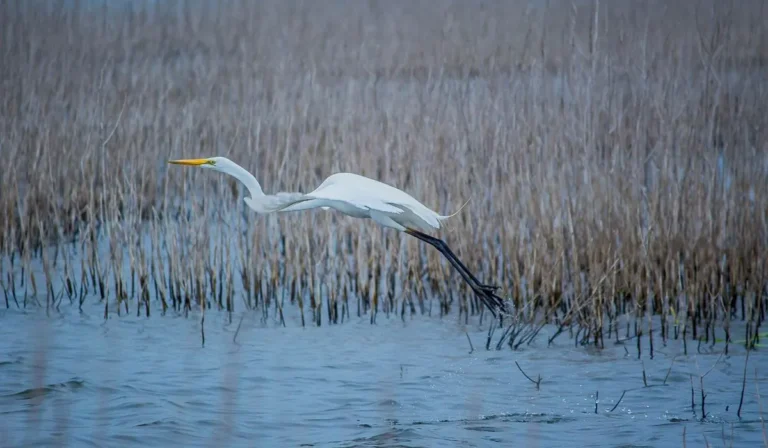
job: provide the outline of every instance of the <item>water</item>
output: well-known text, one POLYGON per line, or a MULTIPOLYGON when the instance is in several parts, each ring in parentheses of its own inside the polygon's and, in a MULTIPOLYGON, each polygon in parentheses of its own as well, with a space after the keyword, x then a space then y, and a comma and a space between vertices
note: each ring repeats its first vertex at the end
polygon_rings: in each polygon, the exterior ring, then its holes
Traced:
POLYGON ((766 394, 765 357, 760 351, 751 353, 741 421, 737 416, 745 357, 742 349, 732 346, 729 356, 721 356, 722 344, 690 354, 682 356, 682 346, 657 344, 653 360, 645 346, 638 361, 634 340, 626 346, 610 344, 605 350, 577 346, 564 334, 548 348, 545 334, 521 350, 485 350, 486 329, 475 324, 460 325, 454 317, 379 318, 375 326, 366 317, 354 318, 343 325, 301 328, 294 314, 283 326, 262 322, 260 312, 233 315, 231 324, 225 313, 208 311, 205 322, 206 344, 202 346, 199 314, 140 317, 130 316, 102 318, 103 308, 95 302, 81 313, 66 304, 46 318, 44 310, 0 310, 0 414, 0 446, 167 446, 170 442, 186 446, 405 446, 409 447, 478 446, 681 446, 684 432, 688 446, 716 445, 757 446, 764 440, 754 379, 756 368, 761 392, 766 394), (704 381, 707 418, 702 421, 699 376, 711 369, 704 381), (543 377, 539 391, 516 367, 515 360, 532 378, 543 377), (695 413, 691 409, 691 375, 694 375, 695 413), (612 412, 624 389, 631 389, 612 412), (595 414, 595 391, 599 393, 598 410, 595 414), (649 387, 643 388, 643 365, 649 387), (467 330, 475 349, 470 354, 467 330))

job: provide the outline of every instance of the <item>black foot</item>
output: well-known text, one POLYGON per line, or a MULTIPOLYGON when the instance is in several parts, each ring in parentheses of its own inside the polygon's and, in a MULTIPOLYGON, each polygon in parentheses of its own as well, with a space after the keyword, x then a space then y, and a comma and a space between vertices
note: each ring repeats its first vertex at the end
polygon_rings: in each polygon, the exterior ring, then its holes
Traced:
POLYGON ((477 286, 482 290, 492 294, 496 291, 500 289, 500 286, 481 284, 477 286))
POLYGON ((490 287, 490 291, 488 290, 487 285, 480 285, 477 287, 472 287, 473 290, 478 297, 491 311, 494 316, 497 316, 497 311, 505 314, 506 308, 503 299, 492 292, 495 290, 500 288, 496 287, 490 287))

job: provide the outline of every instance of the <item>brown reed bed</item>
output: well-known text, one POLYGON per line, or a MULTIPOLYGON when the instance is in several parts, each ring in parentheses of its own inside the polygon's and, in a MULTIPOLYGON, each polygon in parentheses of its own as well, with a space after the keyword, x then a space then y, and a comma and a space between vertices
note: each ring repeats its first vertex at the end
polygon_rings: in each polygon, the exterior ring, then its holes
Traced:
POLYGON ((517 309, 498 341, 517 347, 532 340, 547 322, 568 333, 589 344, 642 336, 715 341, 720 331, 731 342, 731 321, 745 321, 744 342, 756 344, 766 305, 768 138, 768 8, 764 1, 637 2, 503 2, 414 4, 410 2, 232 2, 126 2, 126 7, 92 1, 65 3, 3 2, 1 15, 0 112, 0 250, 6 257, 0 282, 8 305, 59 307, 65 299, 80 306, 93 295, 104 302, 105 313, 188 312, 199 307, 229 311, 244 305, 286 325, 286 309, 299 310, 301 325, 337 324, 354 316, 445 314, 457 309, 465 322, 482 308, 437 252, 372 224, 321 212, 259 217, 244 207, 240 185, 225 176, 165 165, 169 158, 224 155, 252 170, 267 191, 309 191, 334 171, 352 171, 396 185, 444 213, 473 200, 441 233, 485 282, 500 284, 517 309))

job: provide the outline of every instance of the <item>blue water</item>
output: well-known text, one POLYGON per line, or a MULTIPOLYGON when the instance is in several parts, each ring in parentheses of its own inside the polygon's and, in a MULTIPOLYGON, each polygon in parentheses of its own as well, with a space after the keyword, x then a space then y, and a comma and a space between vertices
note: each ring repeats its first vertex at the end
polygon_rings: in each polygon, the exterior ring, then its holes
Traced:
POLYGON ((421 316, 405 321, 380 315, 373 326, 367 316, 339 325, 301 328, 295 312, 290 312, 285 328, 270 319, 263 323, 260 312, 234 313, 231 324, 225 312, 208 311, 204 325, 206 341, 202 347, 200 313, 146 317, 112 315, 104 322, 103 308, 95 300, 80 313, 65 302, 60 311, 2 309, 0 313, 0 415, 0 446, 168 446, 169 442, 186 446, 397 446, 420 447, 463 446, 681 446, 684 432, 688 446, 721 445, 723 438, 737 446, 758 446, 763 440, 755 377, 756 368, 761 392, 768 391, 764 354, 751 353, 741 420, 737 416, 745 358, 742 348, 731 346, 731 354, 723 356, 721 344, 682 355, 682 345, 656 343, 652 360, 645 340, 641 359, 637 359, 635 340, 601 350, 575 345, 566 334, 547 347, 548 328, 533 344, 517 350, 485 350, 486 326, 458 324, 458 319, 421 316), (709 371, 704 380, 706 419, 702 420, 699 376, 709 371), (539 390, 516 368, 515 361, 533 378, 542 377, 539 390), (694 380, 695 414, 691 407, 691 374, 694 380), (615 410, 611 411, 625 389, 629 389, 615 410), (642 368, 646 371, 648 387, 643 387, 642 368), (470 353, 467 333, 475 349, 470 353))

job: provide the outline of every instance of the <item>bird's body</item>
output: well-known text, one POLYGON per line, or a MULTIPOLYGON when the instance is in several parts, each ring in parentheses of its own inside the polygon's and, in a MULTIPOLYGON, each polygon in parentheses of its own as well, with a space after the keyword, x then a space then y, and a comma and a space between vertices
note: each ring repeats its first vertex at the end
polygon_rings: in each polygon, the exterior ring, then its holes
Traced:
POLYGON ((405 192, 385 183, 352 173, 337 173, 330 176, 311 192, 294 198, 295 202, 277 211, 297 211, 320 207, 333 209, 355 218, 369 218, 384 226, 401 231, 414 227, 426 231, 440 229, 441 221, 451 217, 438 214, 405 192))
POLYGON ((249 190, 250 197, 243 198, 247 205, 256 212, 261 214, 308 210, 317 208, 326 209, 333 209, 354 218, 369 218, 383 226, 407 233, 435 247, 446 256, 495 316, 495 308, 504 309, 502 300, 493 293, 496 287, 481 284, 458 259, 443 241, 427 235, 422 232, 439 229, 442 221, 455 215, 458 211, 451 215, 440 215, 407 193, 390 185, 356 174, 343 172, 334 174, 325 179, 316 189, 308 193, 281 192, 273 195, 266 195, 253 175, 232 161, 221 156, 205 159, 190 159, 169 161, 175 164, 199 166, 213 169, 233 176, 242 182, 249 190))

